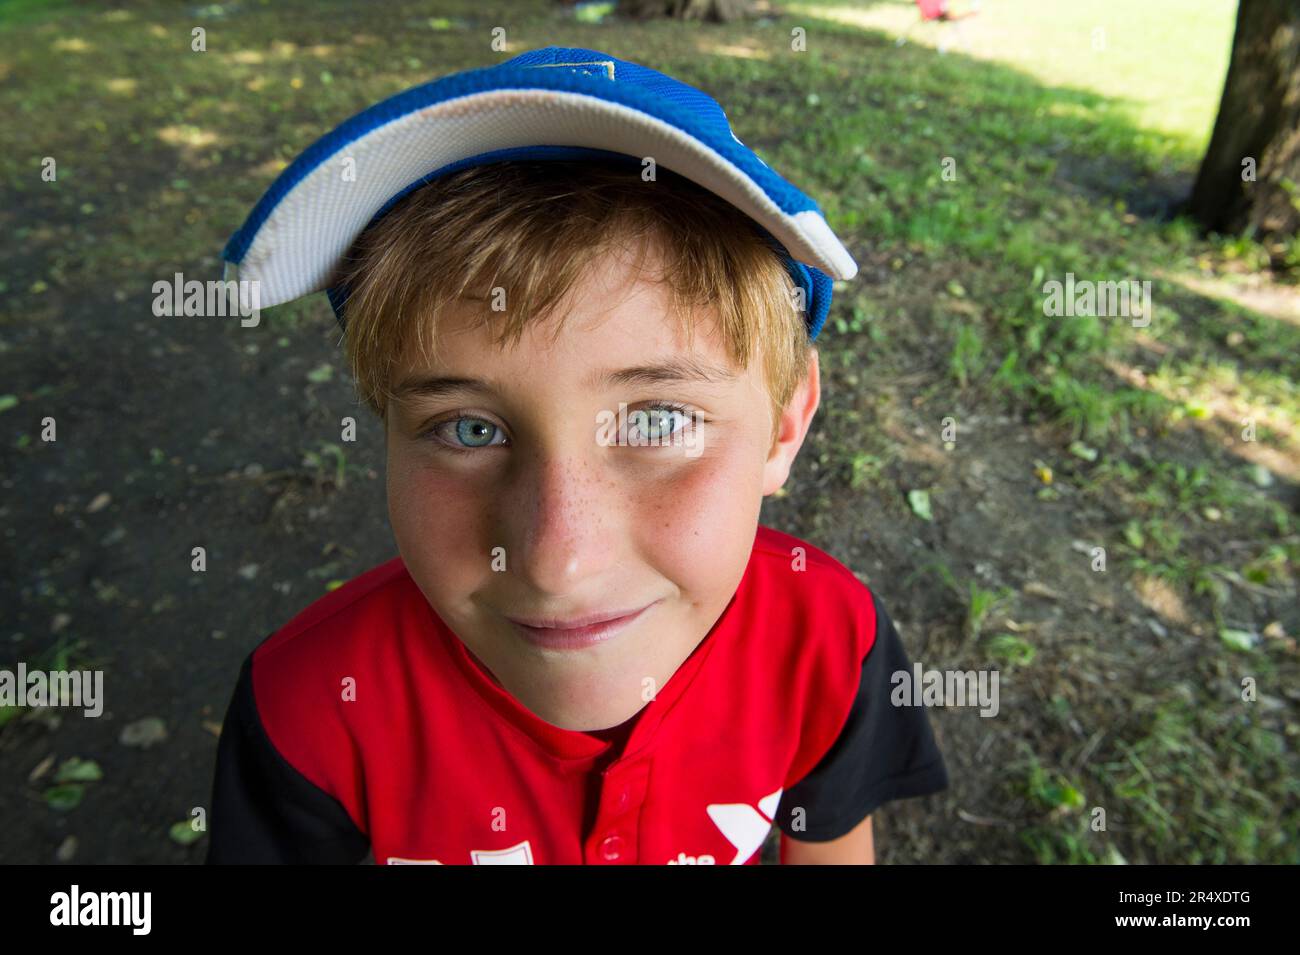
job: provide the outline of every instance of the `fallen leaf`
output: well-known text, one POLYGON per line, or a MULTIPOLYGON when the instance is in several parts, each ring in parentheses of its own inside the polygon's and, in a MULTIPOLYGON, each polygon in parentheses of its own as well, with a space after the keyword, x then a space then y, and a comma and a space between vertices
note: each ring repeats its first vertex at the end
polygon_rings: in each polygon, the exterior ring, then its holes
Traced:
POLYGON ((195 830, 190 820, 173 823, 169 830, 169 835, 172 840, 182 845, 190 845, 202 837, 203 832, 195 830))
POLYGON ((56 851, 55 856, 56 860, 60 862, 70 862, 75 855, 78 845, 78 841, 75 835, 70 835, 65 838, 56 851))
POLYGON ((311 371, 306 376, 308 381, 314 383, 322 383, 330 381, 333 375, 333 367, 327 363, 320 365, 311 371))
POLYGON ((58 811, 66 811, 76 807, 81 801, 84 791, 84 786, 79 784, 70 784, 51 787, 44 791, 43 798, 49 807, 58 811))
POLYGON ((146 717, 126 725, 119 736, 119 742, 127 746, 142 748, 147 748, 167 739, 167 731, 164 721, 157 717, 146 717))
POLYGON ((84 760, 78 757, 70 757, 61 764, 55 776, 55 783, 96 781, 102 779, 102 771, 97 763, 92 760, 84 760))
POLYGON ((28 782, 34 782, 46 775, 54 763, 56 758, 54 754, 49 754, 34 767, 28 778, 28 782))
POLYGON ((1226 646, 1232 649, 1242 651, 1250 651, 1253 647, 1256 638, 1252 632, 1237 629, 1225 628, 1220 630, 1219 636, 1226 646))
POLYGON ((1042 597, 1053 600, 1060 600, 1060 594, 1045 585, 1035 581, 1031 581, 1024 586, 1023 591, 1027 595, 1042 597))
POLYGON ((1078 440, 1075 440, 1070 444, 1068 449, 1070 453, 1076 457, 1092 462, 1096 460, 1098 456, 1098 451, 1078 440))

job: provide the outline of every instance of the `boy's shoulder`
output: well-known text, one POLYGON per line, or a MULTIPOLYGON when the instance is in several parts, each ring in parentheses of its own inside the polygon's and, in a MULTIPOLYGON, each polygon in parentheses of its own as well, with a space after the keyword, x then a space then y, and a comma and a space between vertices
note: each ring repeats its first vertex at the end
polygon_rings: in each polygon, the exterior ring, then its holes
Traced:
POLYGON ((754 545, 755 553, 768 558, 777 558, 790 563, 792 569, 797 570, 810 568, 814 571, 813 578, 821 585, 836 589, 861 592, 867 590, 866 585, 856 573, 828 553, 793 535, 759 524, 754 545))
POLYGON ((923 708, 894 706, 890 697, 897 673, 912 671, 911 660, 884 603, 861 576, 823 550, 795 536, 761 526, 755 542, 747 604, 738 621, 747 639, 732 642, 741 650, 734 667, 744 668, 748 698, 768 701, 775 723, 768 737, 786 740, 787 777, 775 819, 786 835, 818 842, 846 834, 877 806, 892 799, 933 792, 947 785, 946 772, 923 708), (790 736, 780 736, 785 726, 794 727, 790 736), (797 828, 796 808, 805 815, 797 828))
POLYGON ((298 714, 310 711, 318 718, 337 709, 349 689, 387 679, 414 645, 432 645, 428 637, 436 631, 437 619, 400 557, 391 558, 312 602, 255 647, 249 655, 254 695, 267 721, 298 719, 298 714))
POLYGON ((751 598, 777 619, 783 614, 791 614, 801 622, 799 644, 807 649, 819 636, 860 659, 869 651, 876 629, 878 601, 863 578, 829 553, 793 535, 760 525, 756 536, 750 570, 747 574, 751 598), (856 640, 844 641, 845 633, 853 634, 856 640))
POLYGON ((308 604, 285 624, 264 639, 252 652, 253 664, 264 666, 274 660, 285 660, 286 668, 300 669, 313 660, 339 664, 377 650, 384 634, 392 634, 402 623, 427 630, 429 622, 424 598, 399 556, 379 564, 308 604))
MULTIPOLYGON (((247 657, 239 679, 255 709, 257 722, 276 751, 310 782, 351 807, 364 804, 360 778, 351 763, 360 738, 383 751, 382 722, 389 707, 413 706, 409 697, 418 692, 399 678, 414 656, 439 653, 436 617, 399 556, 374 567, 314 601, 257 645, 247 657)), ((436 667, 422 670, 435 674, 441 671, 436 667)))
POLYGON ((254 654, 257 659, 300 653, 320 654, 333 652, 343 654, 353 650, 356 641, 364 639, 370 625, 387 616, 391 621, 393 613, 403 617, 419 605, 416 600, 424 600, 399 555, 379 564, 310 603, 257 647, 254 654))

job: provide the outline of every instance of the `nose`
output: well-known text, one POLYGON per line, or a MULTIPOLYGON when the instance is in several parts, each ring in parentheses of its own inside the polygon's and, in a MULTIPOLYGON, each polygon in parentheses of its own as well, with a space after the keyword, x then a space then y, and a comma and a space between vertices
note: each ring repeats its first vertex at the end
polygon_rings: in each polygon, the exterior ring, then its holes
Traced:
POLYGON ((617 500, 614 481, 601 472, 597 447, 537 451, 518 467, 503 503, 502 520, 506 523, 507 569, 525 580, 535 592, 557 598, 585 591, 584 582, 606 580, 616 556, 619 529, 615 511, 617 500))

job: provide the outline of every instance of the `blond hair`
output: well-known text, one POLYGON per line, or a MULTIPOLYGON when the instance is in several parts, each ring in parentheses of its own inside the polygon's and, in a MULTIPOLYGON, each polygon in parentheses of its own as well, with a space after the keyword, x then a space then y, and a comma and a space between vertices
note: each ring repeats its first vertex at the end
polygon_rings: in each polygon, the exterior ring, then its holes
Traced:
POLYGON ((673 309, 691 343, 699 316, 692 306, 709 307, 714 325, 736 366, 745 369, 759 356, 771 406, 774 445, 782 412, 808 370, 811 348, 803 311, 795 307, 794 284, 777 252, 754 222, 730 204, 686 178, 660 167, 655 181, 643 181, 639 162, 543 160, 502 162, 473 166, 438 178, 404 196, 359 237, 333 284, 347 290, 343 311, 347 357, 360 399, 383 419, 393 395, 393 374, 413 349, 427 361, 436 351, 438 313, 451 301, 484 301, 483 324, 497 328, 496 344, 518 340, 529 324, 551 317, 595 261, 625 240, 652 240, 662 266, 659 278, 671 287, 673 309), (487 308, 493 290, 504 290, 505 312, 487 308))

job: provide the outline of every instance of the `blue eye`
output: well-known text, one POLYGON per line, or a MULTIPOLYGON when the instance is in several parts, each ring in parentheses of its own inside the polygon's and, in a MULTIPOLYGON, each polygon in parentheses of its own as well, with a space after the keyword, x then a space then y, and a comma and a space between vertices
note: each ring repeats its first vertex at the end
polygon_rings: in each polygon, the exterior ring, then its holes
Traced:
POLYGON ((629 432, 626 438, 626 443, 634 445, 640 442, 648 444, 660 443, 670 439, 684 429, 686 425, 695 423, 699 416, 687 406, 675 403, 658 403, 647 408, 630 412, 628 416, 629 432), (679 423, 674 427, 674 421, 679 423))
POLYGON ((480 419, 462 418, 455 421, 457 437, 469 446, 480 447, 491 443, 492 432, 497 431, 496 426, 480 419))
POLYGON ((504 434, 498 426, 483 418, 468 415, 446 420, 434 425, 427 433, 435 437, 452 451, 464 451, 502 444, 501 440, 494 442, 494 437, 504 438, 504 434), (442 436, 442 430, 451 425, 454 432, 454 441, 442 436))
MULTIPOLYGON (((635 447, 660 446, 670 444, 685 431, 706 422, 693 408, 673 402, 660 402, 627 413, 627 431, 618 443, 635 447)), ((439 447, 454 453, 470 453, 475 450, 510 444, 501 428, 486 418, 465 412, 456 412, 457 416, 445 419, 427 428, 421 436, 435 441, 439 447)))

